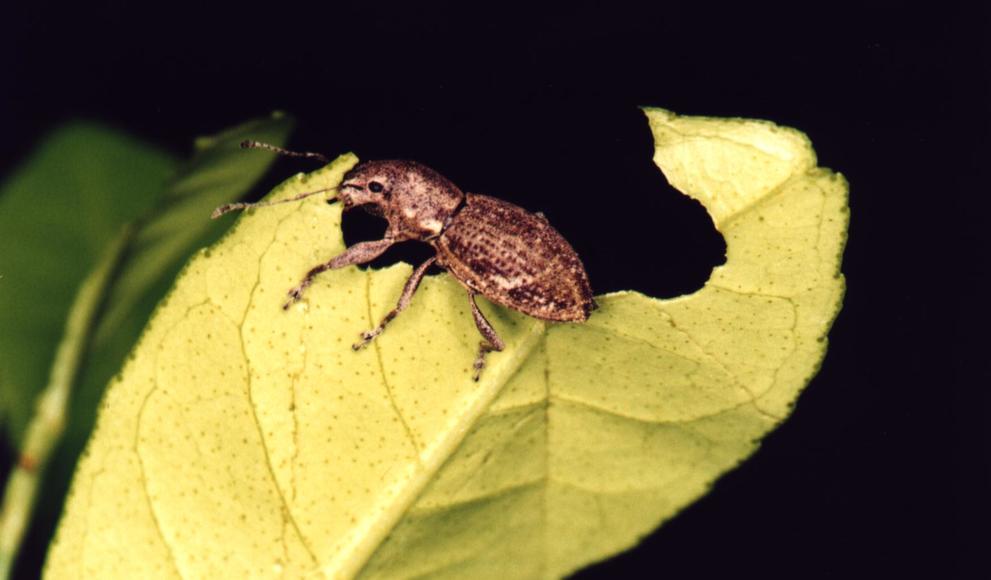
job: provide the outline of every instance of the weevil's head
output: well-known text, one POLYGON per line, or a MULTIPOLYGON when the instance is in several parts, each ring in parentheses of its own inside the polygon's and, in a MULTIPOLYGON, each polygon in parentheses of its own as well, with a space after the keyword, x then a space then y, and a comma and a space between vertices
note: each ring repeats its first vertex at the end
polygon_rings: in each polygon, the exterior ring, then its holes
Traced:
POLYGON ((429 239, 440 234, 463 200, 464 195, 459 188, 435 171, 417 162, 394 160, 362 162, 347 173, 338 189, 338 197, 346 210, 356 207, 362 207, 372 213, 384 217, 389 223, 387 234, 399 239, 429 239))

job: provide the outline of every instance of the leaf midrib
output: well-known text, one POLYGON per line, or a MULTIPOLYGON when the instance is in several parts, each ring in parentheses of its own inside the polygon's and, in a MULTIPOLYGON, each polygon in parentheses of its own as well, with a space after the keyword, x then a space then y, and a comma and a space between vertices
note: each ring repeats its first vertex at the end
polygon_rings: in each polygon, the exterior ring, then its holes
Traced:
POLYGON ((375 518, 363 520, 359 525, 361 529, 351 534, 351 541, 340 549, 329 562, 323 565, 323 571, 327 576, 349 578, 357 576, 404 516, 408 514, 429 484, 457 450, 476 424, 546 335, 544 323, 534 319, 513 351, 508 361, 497 369, 498 373, 487 383, 483 380, 479 387, 476 398, 461 415, 458 421, 450 425, 445 435, 423 449, 419 466, 410 479, 391 500, 387 508, 380 510, 375 518))

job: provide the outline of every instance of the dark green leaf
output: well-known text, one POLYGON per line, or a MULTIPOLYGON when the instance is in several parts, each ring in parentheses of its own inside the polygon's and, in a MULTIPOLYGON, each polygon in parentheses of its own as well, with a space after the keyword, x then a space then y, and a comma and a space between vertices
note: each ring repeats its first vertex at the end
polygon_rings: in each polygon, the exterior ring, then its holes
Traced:
POLYGON ((187 259, 196 250, 217 241, 231 221, 209 219, 216 205, 242 197, 271 165, 274 155, 239 149, 240 140, 249 138, 283 145, 293 124, 291 118, 277 114, 198 140, 191 160, 181 164, 162 152, 96 125, 73 125, 54 133, 0 191, 0 324, 0 422, 16 446, 33 411, 34 399, 46 382, 54 349, 61 335, 68 307, 79 285, 105 247, 124 223, 134 224, 136 232, 111 285, 73 392, 65 437, 47 471, 32 532, 35 541, 46 542, 52 532, 76 462, 93 427, 97 407, 108 382, 119 369, 152 312, 187 259))

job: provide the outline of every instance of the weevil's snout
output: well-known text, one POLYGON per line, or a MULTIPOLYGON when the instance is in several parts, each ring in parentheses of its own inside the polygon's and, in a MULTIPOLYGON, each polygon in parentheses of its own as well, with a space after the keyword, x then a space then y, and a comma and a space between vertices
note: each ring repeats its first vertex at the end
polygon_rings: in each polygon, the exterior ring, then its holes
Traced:
POLYGON ((382 197, 369 190, 366 184, 350 181, 346 181, 339 187, 338 194, 338 198, 341 202, 345 210, 349 210, 355 207, 366 205, 378 205, 382 203, 382 197))
POLYGON ((383 175, 377 171, 370 171, 371 167, 367 164, 362 164, 346 174, 343 181, 338 190, 338 196, 345 209, 361 206, 375 206, 380 209, 385 203, 389 194, 390 179, 388 175, 383 175))
POLYGON ((355 206, 352 200, 352 189, 355 185, 344 182, 338 187, 336 199, 338 201, 342 204, 344 210, 348 210, 355 206))

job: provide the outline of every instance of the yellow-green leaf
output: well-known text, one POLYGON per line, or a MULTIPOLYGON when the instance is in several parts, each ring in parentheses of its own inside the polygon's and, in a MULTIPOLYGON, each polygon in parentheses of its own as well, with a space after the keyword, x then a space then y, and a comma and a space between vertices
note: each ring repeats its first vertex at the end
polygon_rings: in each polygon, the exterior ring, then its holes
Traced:
MULTIPOLYGON (((655 160, 673 185, 704 203, 727 240, 727 263, 694 295, 660 301, 630 291, 599 297, 600 308, 585 325, 549 325, 488 304, 482 306, 507 343, 506 351, 493 354, 479 384, 469 380, 477 339, 463 290, 446 274, 426 279, 411 305, 368 350, 351 352, 357 333, 374 326, 396 300, 410 267, 404 264, 373 272, 350 268, 323 274, 302 303, 285 313, 279 308, 286 292, 309 267, 341 251, 340 209, 317 200, 259 210, 241 220, 228 238, 193 260, 149 326, 120 378, 110 389, 47 564, 48 576, 231 577, 257 576, 539 578, 560 576, 634 545, 639 539, 705 492, 716 478, 755 451, 757 441, 782 420, 824 356, 826 333, 838 310, 844 284, 839 269, 847 219, 845 181, 817 165, 807 138, 795 131, 756 121, 678 117, 664 110, 646 110, 656 142, 655 160)), ((325 169, 289 181, 271 194, 276 199, 335 184, 357 160, 346 155, 325 169)))

